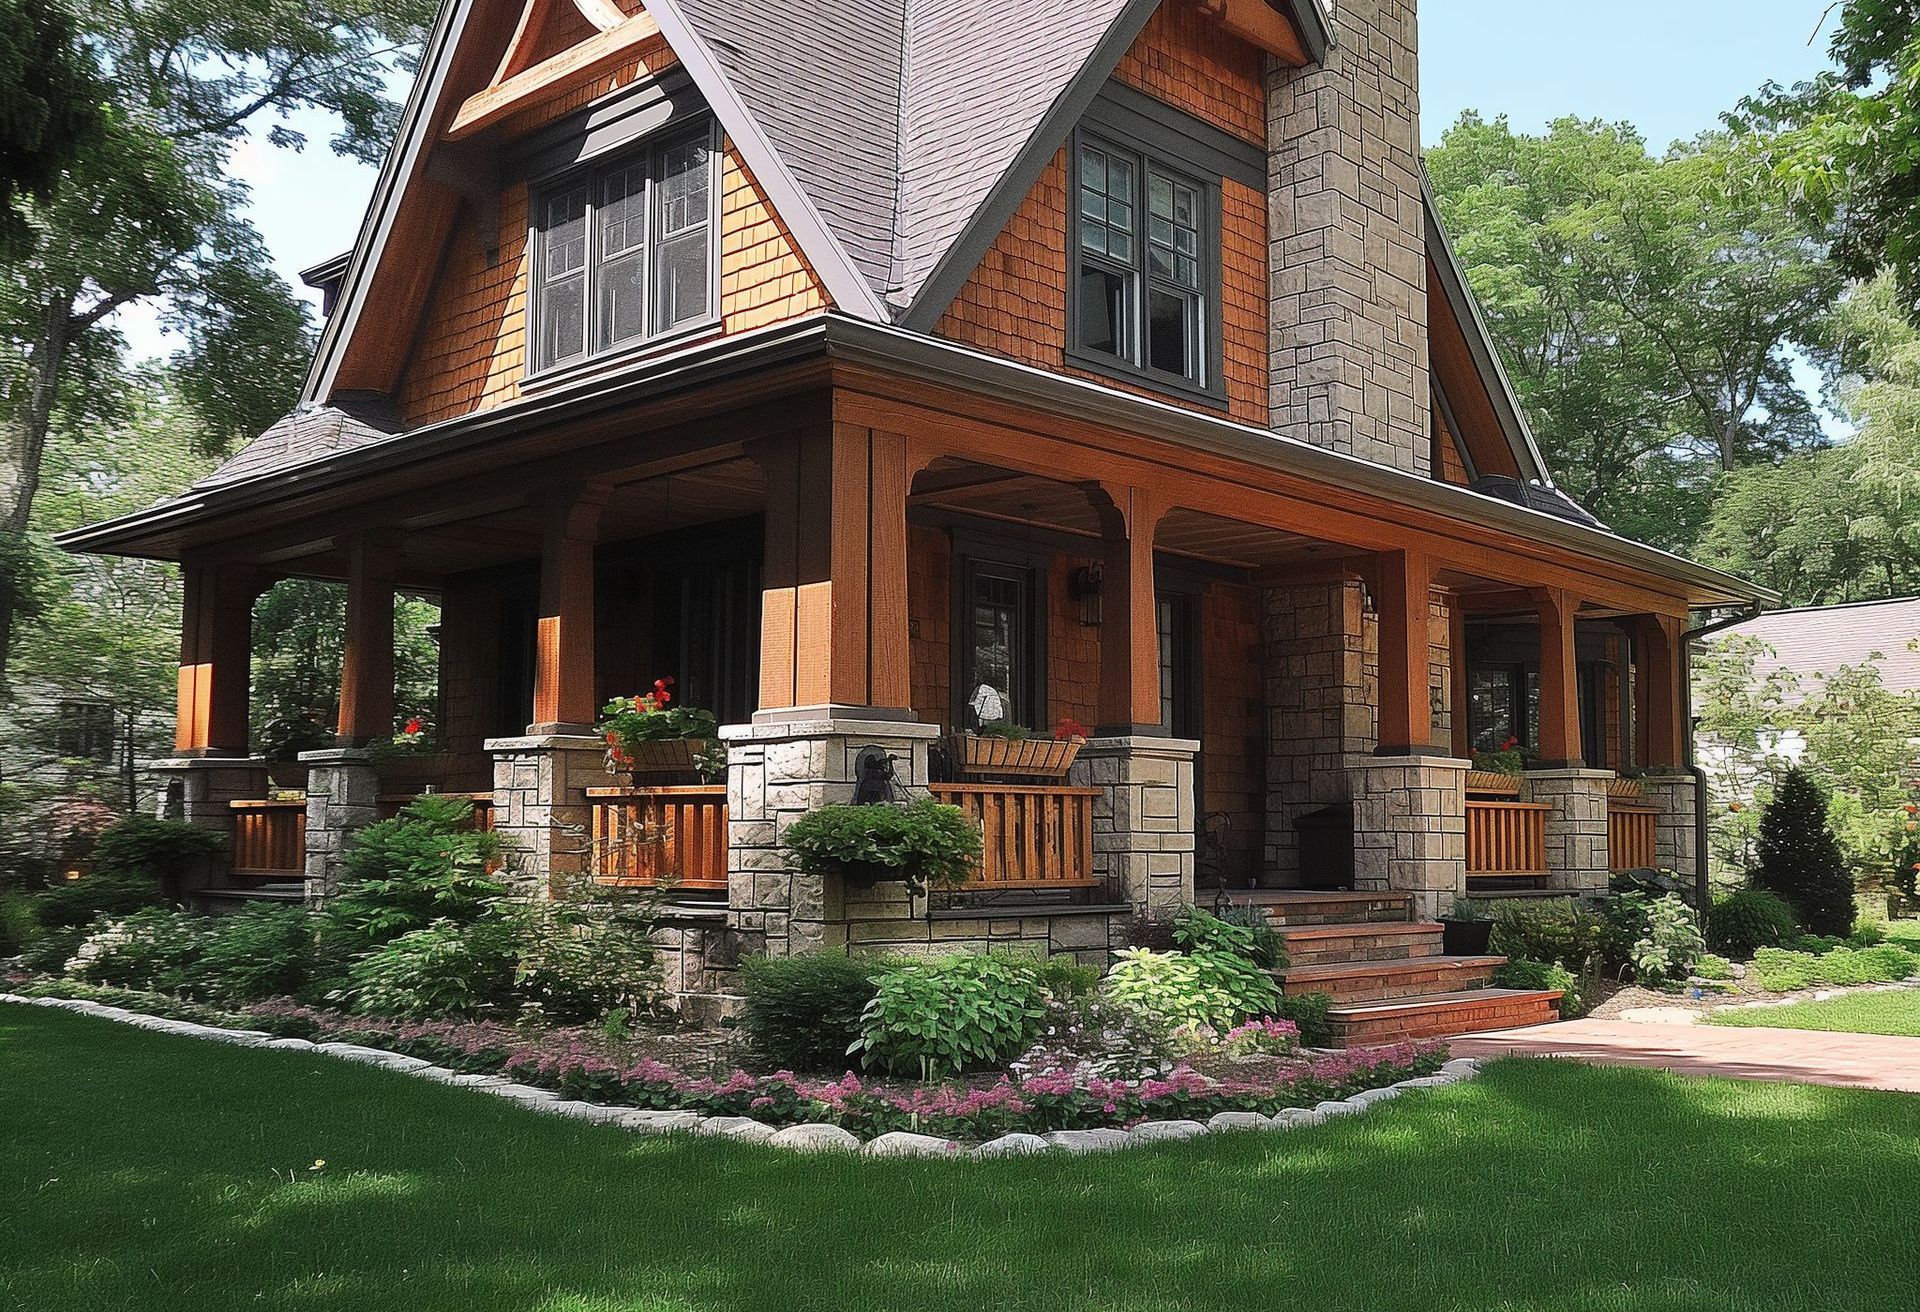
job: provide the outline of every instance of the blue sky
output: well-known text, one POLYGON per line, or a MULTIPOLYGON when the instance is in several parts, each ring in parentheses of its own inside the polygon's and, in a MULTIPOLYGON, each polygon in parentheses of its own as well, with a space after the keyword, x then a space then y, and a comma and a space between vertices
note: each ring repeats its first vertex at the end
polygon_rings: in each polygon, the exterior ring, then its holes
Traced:
MULTIPOLYGON (((1714 126, 1720 112, 1768 79, 1792 83, 1823 67, 1826 36, 1808 43, 1830 0, 1620 0, 1604 5, 1568 0, 1421 0, 1423 132, 1429 144, 1465 109, 1508 115, 1518 129, 1534 130, 1563 114, 1632 121, 1657 148, 1714 126)), ((293 122, 313 143, 299 155, 250 141, 236 156, 235 173, 253 189, 252 214, 282 274, 299 289, 297 272, 350 246, 373 184, 374 169, 337 158, 324 145, 330 131, 326 119, 314 116, 293 122)), ((122 322, 136 351, 151 353, 163 347, 151 313, 144 310, 122 322)))

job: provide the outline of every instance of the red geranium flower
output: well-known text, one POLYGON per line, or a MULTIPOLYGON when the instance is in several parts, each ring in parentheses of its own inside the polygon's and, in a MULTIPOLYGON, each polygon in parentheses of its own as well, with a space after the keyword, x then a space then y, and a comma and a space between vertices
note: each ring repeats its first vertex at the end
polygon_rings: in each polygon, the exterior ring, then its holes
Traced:
POLYGON ((422 732, 422 723, 419 717, 413 717, 408 720, 405 725, 404 732, 409 735, 414 735, 422 732))

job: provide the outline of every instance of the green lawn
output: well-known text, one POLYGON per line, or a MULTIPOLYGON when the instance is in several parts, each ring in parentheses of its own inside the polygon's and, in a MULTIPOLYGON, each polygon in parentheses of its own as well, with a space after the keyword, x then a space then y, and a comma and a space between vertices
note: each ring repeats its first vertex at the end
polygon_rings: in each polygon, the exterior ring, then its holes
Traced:
POLYGON ((1858 993, 1822 1001, 1797 1003, 1779 1007, 1753 1007, 1719 1012, 1710 1017, 1712 1023, 1731 1026, 1766 1027, 1920 1037, 1920 989, 1885 992, 1858 993))
POLYGON ((529 1113, 485 1096, 315 1056, 212 1045, 44 1009, 0 1005, 0 1307, 24 1309, 536 1309, 542 1312, 690 1309, 1274 1309, 1699 1309, 1888 1309, 1912 1304, 1912 1201, 1920 1195, 1920 1097, 1808 1087, 1690 1081, 1641 1070, 1504 1062, 1477 1082, 1402 1099, 1358 1119, 1286 1134, 1223 1137, 1097 1158, 942 1164, 810 1159, 725 1142, 649 1139, 529 1113))

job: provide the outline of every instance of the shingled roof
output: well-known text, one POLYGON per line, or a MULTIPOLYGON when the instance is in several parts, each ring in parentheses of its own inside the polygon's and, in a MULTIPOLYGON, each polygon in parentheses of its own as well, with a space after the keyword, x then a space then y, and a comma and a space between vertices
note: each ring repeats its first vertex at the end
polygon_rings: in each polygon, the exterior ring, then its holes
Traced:
POLYGON ((276 422, 194 485, 199 489, 228 484, 390 438, 406 430, 404 422, 387 398, 378 394, 349 392, 337 394, 328 404, 305 403, 276 422))
POLYGON ((1726 629, 1722 637, 1756 638, 1773 650, 1756 661, 1756 674, 1761 677, 1781 668, 1801 677, 1802 685, 1794 701, 1802 700, 1818 676, 1830 675, 1843 667, 1862 667, 1877 653, 1883 658, 1878 664, 1884 686, 1893 691, 1920 692, 1920 653, 1911 645, 1920 635, 1920 597, 1771 611, 1726 629))

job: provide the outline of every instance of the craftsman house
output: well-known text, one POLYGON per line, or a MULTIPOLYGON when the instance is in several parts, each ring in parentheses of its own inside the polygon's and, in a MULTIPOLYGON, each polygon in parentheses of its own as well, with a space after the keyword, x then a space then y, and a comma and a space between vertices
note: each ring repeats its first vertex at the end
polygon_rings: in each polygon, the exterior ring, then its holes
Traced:
POLYGON ((818 946, 1019 945, 1103 959, 1137 914, 1227 891, 1273 904, 1294 942, 1295 988, 1333 992, 1348 1036, 1439 1032, 1544 1016, 1545 996, 1486 989, 1490 959, 1441 957, 1435 917, 1465 890, 1596 890, 1614 868, 1693 862, 1683 671, 1689 610, 1750 600, 1746 584, 1615 535, 1553 488, 1436 217, 1420 156, 1414 0, 985 0, 957 7, 860 0, 788 8, 725 0, 445 0, 395 143, 350 255, 313 271, 329 310, 301 407, 179 498, 69 535, 69 548, 181 560, 188 578, 173 797, 188 818, 236 829, 235 882, 303 871, 309 894, 325 893, 344 834, 426 787, 471 795, 532 883, 543 874, 674 879, 682 904, 671 932, 683 1000, 711 1007, 740 953, 818 946), (971 886, 865 894, 792 869, 781 822, 851 791, 855 757, 872 746, 892 754, 896 787, 950 799, 982 819, 987 854, 971 886), (307 754, 304 799, 273 801, 248 728, 249 612, 259 590, 286 574, 344 580, 350 597, 337 748, 307 754), (725 725, 725 781, 612 777, 592 728, 602 703, 666 676, 725 725), (394 734, 392 610, 396 589, 438 595, 443 678, 432 754, 366 751, 394 734), (972 771, 956 737, 993 720, 1049 734, 1063 718, 1091 727, 1065 778, 972 771), (1524 775, 1469 774, 1473 750, 1517 740, 1530 755, 1524 775))

